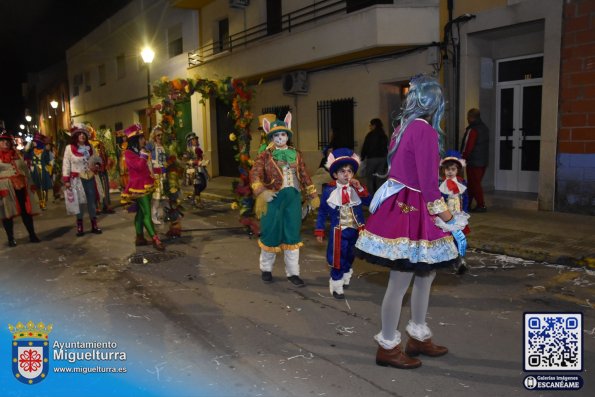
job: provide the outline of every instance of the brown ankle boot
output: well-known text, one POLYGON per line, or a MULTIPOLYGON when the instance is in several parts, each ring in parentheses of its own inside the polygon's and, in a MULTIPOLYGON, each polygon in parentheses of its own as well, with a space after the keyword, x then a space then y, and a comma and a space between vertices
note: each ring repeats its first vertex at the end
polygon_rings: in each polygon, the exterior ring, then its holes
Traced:
POLYGON ((148 245, 148 241, 146 239, 143 234, 138 234, 136 235, 135 246, 144 246, 148 245))
POLYGON ((382 366, 389 366, 402 369, 411 369, 420 367, 422 363, 419 359, 412 358, 403 352, 401 350, 399 344, 396 347, 390 350, 387 350, 379 346, 377 351, 376 360, 376 364, 382 366))
POLYGON ((406 346, 405 351, 409 356, 416 356, 420 354, 432 357, 436 357, 444 355, 449 352, 447 347, 436 345, 432 343, 431 338, 424 341, 420 341, 409 336, 406 346))

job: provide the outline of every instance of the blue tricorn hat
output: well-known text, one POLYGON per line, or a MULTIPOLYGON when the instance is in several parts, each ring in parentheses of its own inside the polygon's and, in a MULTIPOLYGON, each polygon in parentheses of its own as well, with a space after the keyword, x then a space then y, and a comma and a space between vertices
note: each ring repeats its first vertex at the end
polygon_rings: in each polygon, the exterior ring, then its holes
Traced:
POLYGON ((346 165, 351 165, 353 169, 353 173, 356 174, 360 164, 360 159, 358 155, 354 153, 351 149, 345 148, 339 148, 332 151, 328 156, 326 166, 329 171, 330 176, 334 179, 337 179, 332 175, 336 172, 341 168, 346 165))
POLYGON ((457 162, 460 166, 461 168, 465 168, 466 166, 466 162, 462 157, 461 153, 459 151, 455 150, 448 150, 445 154, 444 158, 440 161, 440 165, 442 166, 444 162, 449 161, 453 161, 457 162))

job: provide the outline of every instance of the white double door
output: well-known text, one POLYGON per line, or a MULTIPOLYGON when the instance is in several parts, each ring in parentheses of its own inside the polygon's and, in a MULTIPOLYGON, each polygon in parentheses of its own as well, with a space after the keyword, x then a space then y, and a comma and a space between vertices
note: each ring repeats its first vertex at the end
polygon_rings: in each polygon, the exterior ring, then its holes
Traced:
POLYGON ((497 87, 496 138, 495 163, 496 172, 495 177, 495 186, 497 190, 525 192, 537 192, 539 183, 539 164, 541 133, 542 79, 533 79, 513 82, 499 83, 497 87))

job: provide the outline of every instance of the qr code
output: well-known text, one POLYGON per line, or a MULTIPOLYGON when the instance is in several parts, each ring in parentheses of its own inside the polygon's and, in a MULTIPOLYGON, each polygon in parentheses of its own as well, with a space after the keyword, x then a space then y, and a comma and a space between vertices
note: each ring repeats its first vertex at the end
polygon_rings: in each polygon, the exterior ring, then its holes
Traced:
POLYGON ((524 313, 524 371, 582 371, 582 313, 524 313))

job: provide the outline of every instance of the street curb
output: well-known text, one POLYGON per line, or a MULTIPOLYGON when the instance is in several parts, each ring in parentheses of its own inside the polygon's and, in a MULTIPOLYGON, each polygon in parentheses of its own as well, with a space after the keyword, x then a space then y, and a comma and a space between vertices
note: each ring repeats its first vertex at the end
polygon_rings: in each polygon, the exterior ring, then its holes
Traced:
POLYGON ((230 203, 232 203, 236 200, 230 197, 217 194, 214 193, 202 192, 201 195, 203 198, 215 201, 230 203))
MULTIPOLYGON (((473 240, 469 242, 469 247, 489 253, 500 255, 505 255, 538 262, 543 262, 571 267, 588 269, 589 270, 595 270, 595 253, 579 257, 574 257, 566 255, 556 255, 551 252, 540 250, 530 249, 523 246, 504 244, 492 241, 473 240)), ((208 188, 201 193, 201 197, 215 201, 227 203, 232 203, 237 200, 227 195, 208 192, 208 188)))
POLYGON ((510 256, 538 262, 544 262, 572 267, 583 268, 591 270, 595 270, 595 255, 591 255, 577 258, 564 255, 556 256, 549 252, 545 251, 522 248, 516 246, 504 245, 482 242, 481 241, 468 245, 472 248, 491 253, 510 256))

